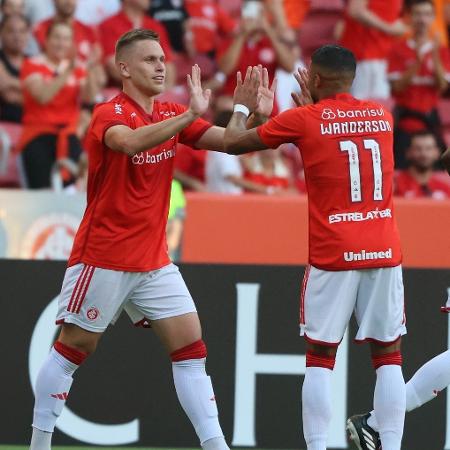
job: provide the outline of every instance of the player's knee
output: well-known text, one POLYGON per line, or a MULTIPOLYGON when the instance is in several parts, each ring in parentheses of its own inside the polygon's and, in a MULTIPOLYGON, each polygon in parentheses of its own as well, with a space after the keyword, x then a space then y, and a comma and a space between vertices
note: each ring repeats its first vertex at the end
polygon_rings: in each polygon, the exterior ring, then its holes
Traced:
POLYGON ((371 342, 371 350, 372 356, 381 356, 386 354, 390 354, 396 352, 400 352, 401 348, 401 337, 398 338, 398 339, 392 342, 387 343, 379 342, 371 342))
POLYGON ((309 348, 306 353, 306 367, 319 367, 328 369, 333 371, 335 363, 336 354, 330 353, 332 354, 320 353, 315 352, 309 348))
POLYGON ((382 366, 387 365, 397 365, 402 366, 402 357, 401 353, 398 349, 397 351, 393 351, 389 353, 385 353, 377 355, 372 354, 372 363, 375 370, 376 370, 382 366))
POLYGON ((84 353, 88 355, 94 353, 97 347, 101 334, 86 331, 77 326, 69 324, 65 324, 62 328, 58 341, 67 346, 77 351, 84 353))
POLYGON ((193 359, 203 359, 207 357, 207 350, 205 342, 201 339, 196 341, 171 353, 171 358, 172 362, 176 362, 193 359))

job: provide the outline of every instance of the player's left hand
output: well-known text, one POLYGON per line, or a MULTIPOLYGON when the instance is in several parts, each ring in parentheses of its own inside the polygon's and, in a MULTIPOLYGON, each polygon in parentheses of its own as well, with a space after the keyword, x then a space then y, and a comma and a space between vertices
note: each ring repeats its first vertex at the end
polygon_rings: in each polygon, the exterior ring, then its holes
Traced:
POLYGON ((301 90, 300 94, 294 92, 290 94, 292 98, 297 107, 305 106, 309 104, 313 104, 313 100, 311 94, 309 90, 308 85, 309 76, 307 70, 299 68, 294 74, 294 76, 299 85, 301 90))
POLYGON ((269 77, 268 70, 260 65, 257 69, 260 71, 261 79, 261 83, 258 89, 258 103, 255 112, 260 115, 266 117, 270 117, 272 112, 275 98, 275 94, 277 85, 277 80, 275 77, 270 87, 269 82, 269 77))
POLYGON ((190 99, 189 110, 197 116, 201 116, 203 114, 208 110, 211 93, 210 89, 203 90, 201 83, 201 68, 196 64, 192 67, 192 71, 191 75, 187 75, 187 82, 189 90, 190 95, 190 99))

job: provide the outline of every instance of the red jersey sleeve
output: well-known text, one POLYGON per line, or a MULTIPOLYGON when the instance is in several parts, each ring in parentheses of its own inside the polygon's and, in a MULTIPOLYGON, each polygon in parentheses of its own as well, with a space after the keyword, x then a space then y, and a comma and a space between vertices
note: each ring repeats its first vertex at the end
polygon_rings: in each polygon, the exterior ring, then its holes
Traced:
POLYGON ((276 148, 285 143, 296 143, 303 133, 305 119, 304 118, 304 108, 295 108, 284 112, 270 120, 263 125, 257 128, 257 132, 263 143, 270 148, 276 148))
MULTIPOLYGON (((182 130, 179 134, 179 142, 188 146, 194 148, 196 143, 203 135, 208 129, 212 127, 212 124, 201 118, 197 118, 193 123, 182 130)), ((175 104, 173 106, 176 111, 177 111, 177 115, 181 114, 187 110, 186 106, 175 104)))
POLYGON ((99 105, 95 108, 90 128, 90 132, 95 139, 99 142, 103 143, 105 132, 111 127, 115 125, 121 125, 130 126, 125 119, 122 110, 115 107, 115 103, 111 102, 107 102, 99 105))

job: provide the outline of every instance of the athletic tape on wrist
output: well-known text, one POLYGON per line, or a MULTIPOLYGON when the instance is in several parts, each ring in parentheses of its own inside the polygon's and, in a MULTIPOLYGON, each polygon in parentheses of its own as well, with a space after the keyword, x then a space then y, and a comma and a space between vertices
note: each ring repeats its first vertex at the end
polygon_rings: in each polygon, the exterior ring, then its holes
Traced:
POLYGON ((240 112, 246 115, 247 118, 250 114, 250 112, 249 108, 242 104, 235 104, 234 107, 233 111, 236 112, 240 112))

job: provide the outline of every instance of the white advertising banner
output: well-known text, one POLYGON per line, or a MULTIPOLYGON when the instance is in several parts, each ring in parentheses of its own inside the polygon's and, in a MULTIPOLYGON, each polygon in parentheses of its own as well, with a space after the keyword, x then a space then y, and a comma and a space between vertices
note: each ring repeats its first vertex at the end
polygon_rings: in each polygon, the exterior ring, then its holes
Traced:
POLYGON ((0 258, 55 260, 68 260, 75 235, 84 212, 86 202, 84 194, 76 194, 56 193, 52 191, 27 191, 4 189, 0 189, 0 258))

